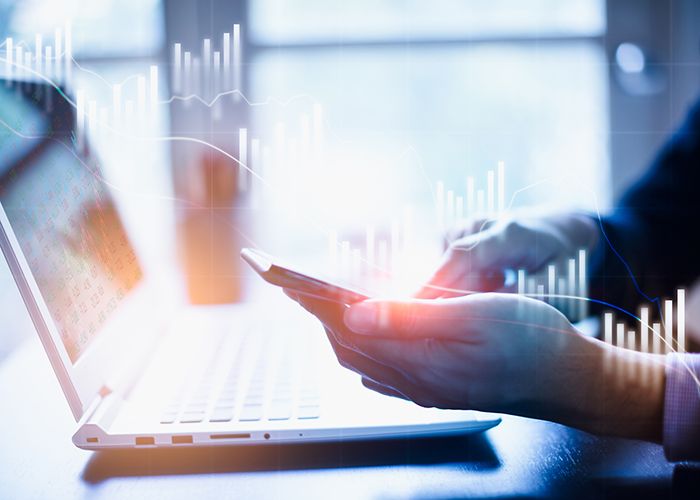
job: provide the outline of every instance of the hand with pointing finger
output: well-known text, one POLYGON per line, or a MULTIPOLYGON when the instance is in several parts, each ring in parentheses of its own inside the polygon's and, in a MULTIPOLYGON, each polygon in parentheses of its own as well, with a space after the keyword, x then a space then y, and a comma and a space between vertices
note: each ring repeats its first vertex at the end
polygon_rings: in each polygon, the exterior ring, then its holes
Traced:
POLYGON ((537 272, 547 265, 573 256, 581 248, 591 250, 596 246, 599 236, 599 229, 595 220, 585 214, 573 213, 547 214, 526 212, 504 220, 479 219, 448 233, 447 238, 448 246, 441 265, 416 297, 423 298, 453 297, 476 291, 513 291, 506 288, 504 281, 505 270, 523 269, 529 273, 537 272))

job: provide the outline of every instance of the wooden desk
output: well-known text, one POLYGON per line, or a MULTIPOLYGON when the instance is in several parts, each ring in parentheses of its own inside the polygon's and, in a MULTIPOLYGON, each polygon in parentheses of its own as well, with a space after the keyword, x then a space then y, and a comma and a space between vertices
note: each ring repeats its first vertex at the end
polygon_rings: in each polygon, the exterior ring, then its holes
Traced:
POLYGON ((507 416, 502 424, 482 435, 458 438, 313 445, 280 445, 217 449, 141 450, 92 453, 75 448, 70 440, 75 424, 37 338, 30 339, 0 365, 0 399, 2 406, 0 437, 0 499, 9 498, 292 498, 334 498, 417 497, 444 498, 467 497, 489 498, 556 497, 614 498, 619 495, 630 498, 657 498, 670 495, 675 466, 667 463, 659 446, 638 442, 598 438, 554 424, 507 416))

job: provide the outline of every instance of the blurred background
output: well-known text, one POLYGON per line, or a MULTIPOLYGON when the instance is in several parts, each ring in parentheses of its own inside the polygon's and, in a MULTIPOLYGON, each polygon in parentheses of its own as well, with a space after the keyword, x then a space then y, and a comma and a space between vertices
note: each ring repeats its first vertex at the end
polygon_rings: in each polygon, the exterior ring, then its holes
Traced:
MULTIPOLYGON (((503 161, 507 206, 547 205, 606 210, 646 165, 700 90, 700 2, 694 0, 361 0, 334 4, 318 0, 180 0, 0 1, 0 36, 33 41, 37 32, 50 39, 56 26, 71 21, 76 65, 74 85, 88 89, 98 101, 110 103, 114 83, 119 82, 128 96, 130 75, 147 72, 152 63, 168 69, 158 74, 163 105, 152 111, 151 135, 196 137, 239 155, 238 129, 245 127, 253 137, 275 137, 280 123, 291 124, 318 103, 323 109, 324 163, 312 178, 296 177, 285 186, 290 192, 255 199, 255 192, 239 196, 215 189, 225 183, 227 166, 211 150, 184 142, 144 141, 126 149, 108 140, 93 139, 107 177, 118 187, 116 197, 144 261, 160 273, 181 272, 192 303, 231 302, 246 296, 236 248, 253 244, 274 252, 310 259, 327 248, 328 233, 348 242, 361 241, 368 223, 389 240, 393 220, 404 220, 407 206, 411 207, 415 241, 428 241, 435 256, 439 250, 434 208, 437 183, 462 193, 467 175, 484 184, 487 172, 503 161), (173 44, 199 51, 205 38, 216 41, 236 23, 241 25, 242 68, 239 95, 217 110, 193 101, 172 100, 173 44), (229 222, 218 226, 214 212, 229 222)), ((21 302, 4 260, 0 265, 0 317, 15 317, 21 302)), ((24 322, 4 323, 0 337, 0 359, 32 332, 27 315, 24 322)))

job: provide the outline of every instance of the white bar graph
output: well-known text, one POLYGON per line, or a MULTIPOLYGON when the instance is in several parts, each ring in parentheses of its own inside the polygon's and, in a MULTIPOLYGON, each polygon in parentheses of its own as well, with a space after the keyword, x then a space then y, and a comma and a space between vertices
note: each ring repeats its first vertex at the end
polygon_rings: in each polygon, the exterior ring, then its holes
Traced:
POLYGON ((493 214, 495 207, 495 197, 494 172, 490 169, 487 173, 487 214, 493 214))
MULTIPOLYGON (((586 257, 586 252, 584 249, 580 249, 578 253, 578 290, 577 294, 579 297, 588 298, 587 272, 586 265, 587 258, 586 257)), ((588 300, 580 300, 578 304, 579 308, 579 318, 585 318, 588 314, 588 300)))
POLYGON ((529 279, 534 279, 537 283, 543 285, 545 291, 543 299, 558 308, 573 320, 576 321, 584 319, 588 314, 586 277, 587 267, 586 263, 587 253, 585 249, 580 249, 576 254, 576 258, 567 259, 565 269, 558 269, 555 264, 548 264, 543 272, 539 272, 529 278, 526 269, 517 270, 518 294, 531 293, 523 290, 523 284, 529 279))
POLYGON ((548 285, 547 288, 547 293, 552 295, 556 293, 556 266, 552 264, 553 265, 548 265, 547 272, 548 279, 547 280, 548 285))
MULTIPOLYGON (((626 376, 628 380, 634 380, 637 374, 636 372, 638 363, 634 362, 634 360, 630 359, 627 364, 627 369, 626 376)), ((635 330, 627 331, 626 348, 631 351, 636 350, 636 339, 635 330)))
POLYGON ((206 81, 210 83, 212 59, 211 39, 205 38, 202 42, 202 58, 206 81))
MULTIPOLYGON (((233 85, 234 89, 241 90, 242 74, 242 58, 241 41, 240 24, 234 24, 233 29, 233 51, 233 85)), ((240 94, 235 94, 236 99, 240 98, 240 94)))
POLYGON ((640 327, 641 337, 640 348, 641 352, 649 352, 649 346, 648 342, 649 338, 650 327, 649 322, 649 311, 648 307, 642 307, 640 310, 640 327))
POLYGON ((146 78, 142 75, 137 76, 137 111, 140 116, 144 116, 146 109, 146 78))
POLYGON ((37 71, 42 72, 42 59, 43 55, 42 40, 42 34, 35 34, 35 60, 37 71))
POLYGON ((76 92, 76 132, 78 145, 78 149, 81 150, 85 147, 85 128, 86 112, 85 91, 79 88, 76 92))
POLYGON ((673 348, 673 302, 670 300, 664 300, 664 316, 663 320, 664 330, 664 352, 669 353, 673 348))
POLYGON ((149 69, 149 97, 151 108, 157 107, 159 98, 158 93, 158 66, 152 64, 149 69))
MULTIPOLYGON (((681 352, 685 349, 685 290, 680 288, 677 292, 677 299, 675 307, 676 314, 674 319, 674 301, 669 299, 663 300, 660 304, 660 309, 644 306, 640 307, 638 322, 640 327, 626 331, 627 338, 624 346, 628 349, 633 349, 645 353, 664 354, 676 351, 681 352), (655 310, 660 316, 661 314, 663 322, 652 322, 651 316, 655 310)), ((613 344, 612 331, 613 313, 604 313, 604 329, 603 340, 608 343, 613 344)), ((625 332, 625 323, 617 323, 617 334, 614 340, 615 345, 620 346, 620 332, 625 332)))
POLYGON ((526 284, 526 274, 525 270, 521 269, 517 271, 517 293, 523 296, 526 292, 525 288, 526 284))
POLYGON ((173 84, 172 82, 174 92, 182 92, 182 47, 181 43, 174 43, 173 48, 173 84))
POLYGON ((624 348, 625 340, 625 324, 623 323, 618 323, 616 326, 616 331, 615 344, 617 347, 624 348))
POLYGON ((612 346, 613 343, 613 313, 604 313, 604 341, 612 346))
POLYGON ((227 32, 223 34, 222 47, 223 80, 222 88, 228 90, 230 85, 230 81, 231 49, 231 40, 230 33, 227 32))
POLYGON ((653 323, 652 328, 652 352, 655 354, 662 354, 661 341, 661 323, 653 323))
POLYGON ((567 295, 574 296, 576 292, 576 259, 568 259, 568 279, 567 284, 568 288, 567 291, 567 295))
MULTIPOLYGON (((192 89, 191 81, 192 75, 192 65, 191 54, 189 51, 185 51, 183 55, 183 71, 184 75, 183 80, 183 90, 185 94, 189 94, 192 89)), ((190 102, 187 100, 186 104, 190 102)))
MULTIPOLYGON (((604 313, 604 342, 610 345, 613 345, 613 317, 612 313, 604 313)), ((613 366, 613 354, 611 350, 607 350, 605 356, 604 364, 605 370, 610 371, 613 366)))
POLYGON ((22 46, 17 45, 15 48, 15 63, 17 67, 16 74, 21 77, 25 75, 25 70, 23 69, 24 63, 23 50, 22 46))
POLYGON ((6 73, 8 77, 6 81, 6 85, 9 85, 13 75, 14 71, 14 67, 13 58, 14 54, 13 39, 12 37, 7 37, 5 43, 5 56, 6 60, 5 64, 6 68, 6 73))
POLYGON ((536 294, 537 283, 535 278, 533 277, 528 277, 526 281, 526 294, 532 297, 534 297, 536 294))
POLYGON ((53 47, 49 45, 44 48, 45 55, 44 58, 44 70, 46 74, 49 78, 52 78, 54 74, 53 65, 53 47))
POLYGON ((436 200, 439 225, 443 230, 448 229, 450 225, 458 224, 471 218, 478 217, 496 218, 505 208, 505 167, 503 162, 499 162, 496 170, 487 170, 482 182, 477 183, 472 175, 466 176, 465 189, 462 193, 458 190, 446 189, 443 181, 437 181, 436 200), (440 195, 440 190, 445 193, 444 197, 440 195))

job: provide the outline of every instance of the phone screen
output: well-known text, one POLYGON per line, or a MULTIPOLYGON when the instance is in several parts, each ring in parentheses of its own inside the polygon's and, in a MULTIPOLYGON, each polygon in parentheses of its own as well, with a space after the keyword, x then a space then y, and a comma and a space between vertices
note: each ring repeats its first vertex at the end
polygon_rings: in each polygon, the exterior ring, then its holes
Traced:
POLYGON ((349 304, 365 300, 372 296, 369 292, 334 283, 327 279, 313 276, 295 269, 260 251, 248 248, 244 248, 241 252, 241 257, 264 279, 271 284, 323 299, 349 304))

